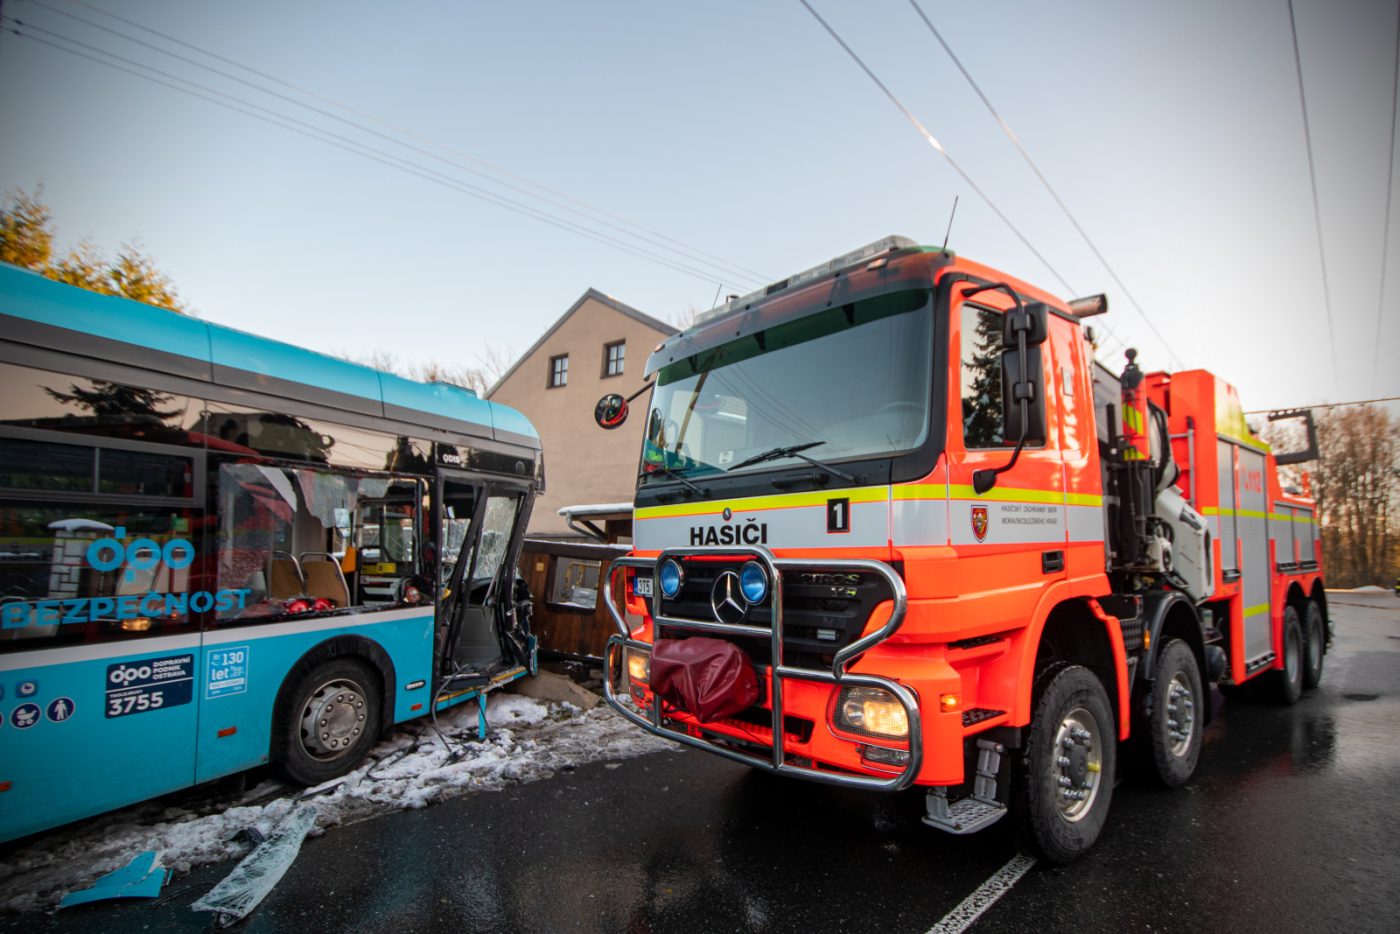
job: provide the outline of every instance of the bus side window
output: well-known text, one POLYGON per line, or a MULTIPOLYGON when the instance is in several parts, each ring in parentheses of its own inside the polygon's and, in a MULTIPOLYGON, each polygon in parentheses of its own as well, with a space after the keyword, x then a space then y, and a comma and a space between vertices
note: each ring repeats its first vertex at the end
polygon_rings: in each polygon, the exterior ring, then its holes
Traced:
POLYGON ((407 581, 418 579, 421 550, 416 543, 422 480, 362 475, 312 468, 293 468, 263 463, 224 463, 218 467, 216 552, 219 587, 246 593, 246 599, 236 606, 220 607, 216 619, 221 626, 359 611, 399 605, 407 581))
POLYGON ((206 587, 198 550, 197 513, 188 509, 141 505, 60 503, 41 500, 0 499, 0 653, 174 634, 188 631, 199 614, 211 608, 219 597, 206 587))

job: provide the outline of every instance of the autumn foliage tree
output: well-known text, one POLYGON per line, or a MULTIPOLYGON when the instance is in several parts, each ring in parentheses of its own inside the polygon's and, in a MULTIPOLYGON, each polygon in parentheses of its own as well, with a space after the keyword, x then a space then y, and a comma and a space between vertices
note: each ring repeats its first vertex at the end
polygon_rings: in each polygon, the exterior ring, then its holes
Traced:
POLYGON ((42 190, 31 193, 16 189, 7 193, 5 207, 0 210, 0 260, 40 273, 49 278, 104 294, 120 296, 180 313, 189 313, 171 281, 135 243, 123 243, 114 259, 108 260, 92 241, 80 241, 61 256, 56 254, 51 212, 42 199, 42 190))
POLYGON ((1396 553, 1400 540, 1395 524, 1397 504, 1400 499, 1400 420, 1374 404, 1332 410, 1318 418, 1319 458, 1312 470, 1312 489, 1316 497, 1329 584, 1344 587, 1373 584, 1386 585, 1394 581, 1396 553))

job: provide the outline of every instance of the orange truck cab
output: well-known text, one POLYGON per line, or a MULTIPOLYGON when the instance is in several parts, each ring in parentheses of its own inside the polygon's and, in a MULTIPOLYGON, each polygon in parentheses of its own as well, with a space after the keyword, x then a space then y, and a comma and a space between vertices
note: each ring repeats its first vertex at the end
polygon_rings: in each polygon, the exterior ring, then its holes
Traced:
MULTIPOLYGON (((611 706, 643 729, 751 766, 811 780, 883 791, 927 788, 926 824, 956 834, 979 830, 1011 812, 1042 856, 1070 860, 1094 842, 1107 814, 1120 750, 1143 756, 1162 783, 1180 786, 1195 770, 1210 713, 1209 684, 1240 690, 1256 679, 1287 703, 1318 680, 1329 633, 1312 502, 1280 487, 1273 453, 1247 428, 1234 389, 1207 372, 1143 373, 1133 358, 1119 375, 1097 363, 1085 319, 1107 309, 1102 296, 1068 302, 947 251, 893 236, 725 303, 658 347, 646 366, 652 383, 634 514, 634 552, 612 564, 604 596, 618 630, 609 643, 605 689, 611 706), (676 645, 693 640, 758 687, 750 704, 701 720, 693 686, 714 680, 716 668, 675 669, 676 645), (651 661, 665 650, 669 687, 653 689, 651 661)), ((627 416, 624 399, 610 396, 599 403, 598 424, 613 428, 627 416)))

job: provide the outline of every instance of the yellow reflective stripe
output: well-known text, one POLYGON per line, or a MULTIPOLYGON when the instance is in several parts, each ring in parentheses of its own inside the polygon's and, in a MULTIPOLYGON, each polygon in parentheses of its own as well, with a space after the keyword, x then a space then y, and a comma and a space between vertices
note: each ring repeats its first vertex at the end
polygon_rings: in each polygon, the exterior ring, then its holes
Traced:
POLYGON ((1142 413, 1136 408, 1130 405, 1125 405, 1123 408, 1123 416, 1125 424, 1131 429, 1138 433, 1142 433, 1143 423, 1142 413))
POLYGON ((639 508, 634 510, 634 519, 681 517, 716 514, 727 507, 736 512, 741 512, 809 506, 825 506, 830 499, 847 498, 853 503, 888 501, 889 488, 885 486, 872 487, 773 495, 639 508))
POLYGON ((1268 519, 1276 521, 1287 521, 1311 524, 1316 520, 1313 515, 1305 515, 1299 516, 1269 513, 1268 519))
POLYGON ((1231 509, 1216 507, 1205 507, 1197 511, 1207 516, 1232 516, 1246 518, 1266 519, 1270 518, 1279 519, 1286 518, 1266 513, 1262 511, 1241 509, 1231 509))
POLYGON ((905 484, 892 487, 893 500, 941 500, 947 498, 949 487, 945 484, 905 484))
POLYGON ((1245 608, 1243 615, 1245 619, 1258 615, 1269 612, 1269 605, 1266 603, 1245 608))
POLYGON ((934 483, 913 483, 888 487, 884 486, 784 494, 638 508, 634 512, 634 519, 681 517, 713 514, 727 507, 736 512, 823 505, 833 498, 849 498, 852 503, 885 501, 892 496, 897 501, 954 499, 961 500, 1058 504, 1064 502, 1077 506, 1102 507, 1102 495, 1019 488, 995 488, 985 494, 977 494, 971 485, 949 485, 934 483))

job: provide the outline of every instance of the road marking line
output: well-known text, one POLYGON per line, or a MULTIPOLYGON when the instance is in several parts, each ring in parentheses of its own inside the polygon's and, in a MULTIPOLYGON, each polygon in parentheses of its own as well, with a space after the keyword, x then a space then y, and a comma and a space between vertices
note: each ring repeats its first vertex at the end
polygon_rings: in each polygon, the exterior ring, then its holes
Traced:
POLYGON ((930 929, 926 934, 960 934, 968 928, 989 908, 1015 885, 1035 863, 1035 858, 1018 854, 990 877, 930 929))

